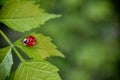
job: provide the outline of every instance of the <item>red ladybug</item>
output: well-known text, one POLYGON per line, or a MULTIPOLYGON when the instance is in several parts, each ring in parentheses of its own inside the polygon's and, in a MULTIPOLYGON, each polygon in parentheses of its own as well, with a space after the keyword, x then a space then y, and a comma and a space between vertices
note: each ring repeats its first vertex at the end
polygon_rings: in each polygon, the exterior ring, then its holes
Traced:
POLYGON ((36 38, 33 36, 30 36, 26 37, 23 41, 23 45, 29 46, 30 47, 35 45, 36 43, 36 38))

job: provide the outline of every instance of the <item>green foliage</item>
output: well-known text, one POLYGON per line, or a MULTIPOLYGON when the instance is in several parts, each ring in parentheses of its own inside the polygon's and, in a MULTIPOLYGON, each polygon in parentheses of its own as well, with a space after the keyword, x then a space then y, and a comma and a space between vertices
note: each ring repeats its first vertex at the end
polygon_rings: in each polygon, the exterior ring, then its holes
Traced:
MULTIPOLYGON (((37 44, 32 47, 30 47, 23 45, 23 42, 22 42, 25 37, 23 37, 13 43, 12 43, 2 30, 0 30, 0 33, 8 43, 10 47, 5 47, 7 48, 0 49, 0 80, 5 80, 8 75, 12 80, 14 76, 14 80, 36 80, 34 79, 41 80, 61 80, 61 79, 57 72, 59 71, 59 69, 45 60, 47 57, 54 56, 64 57, 64 56, 61 52, 57 50, 55 45, 52 43, 50 38, 45 36, 41 34, 35 34, 35 33, 27 35, 25 36, 29 36, 30 35, 35 37, 37 41, 36 43, 37 44), (10 50, 13 50, 19 59, 20 61, 20 63, 17 69, 16 68, 15 76, 11 75, 11 70, 13 63, 12 51, 10 50), (25 60, 23 57, 16 48, 16 47, 20 48, 31 60, 25 60)), ((40 26, 50 19, 60 17, 60 15, 51 14, 47 13, 41 8, 38 7, 40 6, 33 1, 21 0, 2 0, 1 2, 0 0, 0 5, 4 5, 3 6, 0 11, 0 22, 4 23, 6 26, 16 31, 20 32, 24 32, 29 31, 40 26)))
POLYGON ((7 48, 0 49, 0 63, 1 61, 0 66, 0 80, 4 80, 7 76, 9 76, 13 63, 13 59, 12 55, 11 50, 9 47, 5 47, 7 48))
POLYGON ((50 14, 46 13, 43 9, 39 8, 39 5, 34 4, 33 2, 23 1, 17 1, 19 2, 12 0, 14 1, 10 1, 5 4, 2 8, 0 14, 0 21, 2 22, 14 30, 21 32, 29 31, 31 29, 38 27, 43 24, 48 20, 53 18, 60 17, 60 15, 50 14))
POLYGON ((49 63, 45 61, 28 61, 24 62, 21 62, 20 65, 19 65, 15 75, 14 80, 22 80, 20 79, 25 80, 36 80, 34 79, 39 80, 61 80, 61 79, 58 74, 58 72, 57 74, 58 68, 49 63))
MULTIPOLYGON (((16 1, 12 3, 16 3, 20 1, 25 2, 27 2, 38 9, 39 7, 39 11, 41 11, 46 14, 47 12, 52 13, 57 13, 57 14, 61 13, 63 16, 60 18, 46 22, 48 23, 44 25, 42 25, 44 27, 37 28, 29 32, 24 33, 25 36, 21 38, 16 41, 16 37, 13 35, 11 41, 15 41, 14 45, 18 50, 18 47, 22 53, 23 50, 22 56, 26 58, 26 54, 31 60, 26 60, 21 62, 19 66, 25 67, 29 72, 28 68, 29 67, 25 65, 23 66, 23 64, 37 61, 46 60, 56 65, 60 68, 60 74, 62 79, 65 80, 115 80, 119 80, 119 66, 117 65, 120 59, 120 58, 119 54, 115 54, 119 52, 119 51, 117 39, 118 39, 118 29, 117 31, 119 22, 115 19, 118 18, 114 13, 113 7, 114 9, 113 3, 109 0, 12 0, 12 1, 16 1), (47 45, 46 40, 47 39, 50 43, 49 45, 55 46, 52 44, 55 43, 59 48, 66 56, 66 58, 64 59, 57 57, 51 57, 53 55, 49 55, 45 53, 50 51, 46 46, 47 52, 42 49, 38 50, 38 48, 27 47, 22 45, 22 40, 27 36, 32 35, 31 33, 35 33, 33 31, 37 32, 33 35, 41 38, 44 37, 45 41, 41 41, 39 42, 44 42, 46 43, 41 45, 47 45), (51 36, 53 39, 51 44, 51 40, 45 36, 43 35, 51 36), (49 56, 50 58, 45 58, 49 56), (30 33, 31 34, 26 34, 26 33, 30 33), (38 55, 37 53, 38 51, 39 53, 38 55), (40 52, 44 52, 43 54, 40 52)), ((10 72, 10 77, 5 80, 14 80, 14 74, 16 74, 16 72, 12 70, 11 74, 10 72)), ((6 4, 6 1, 10 1, 11 0, 0 0, 0 5, 6 4)), ((13 30, 7 30, 3 29, 6 33, 9 32, 8 37, 12 37, 9 33, 13 34, 8 31, 12 31, 13 30)), ((23 23, 25 23, 34 24, 30 21, 29 21, 25 18, 27 21, 23 23)), ((26 25, 21 25, 21 21, 17 23, 22 26, 18 28, 21 28, 25 26, 26 25)), ((24 11, 28 14, 26 16, 30 15, 34 12, 28 13, 26 12, 27 10, 24 11)), ((3 45, 0 38, 0 45, 4 46, 4 43, 3 45)), ((31 75, 31 73, 29 73, 31 78, 35 73, 31 75)), ((23 19, 23 17, 16 19, 18 20, 19 19, 23 19)), ((52 49, 56 50, 56 46, 52 49)), ((16 59, 14 64, 18 62, 17 61, 16 59)), ((5 25, 10 26, 4 22, 5 25)), ((56 76, 58 75, 56 69, 56 76)), ((20 72, 17 77, 16 78, 20 76, 20 72)), ((22 12, 17 11, 19 12, 18 14, 22 12)), ((39 47, 42 43, 38 43, 40 44, 39 47)), ((55 53, 58 55, 58 52, 55 53)), ((39 25, 41 26, 41 24, 37 24, 39 25)), ((37 43, 36 46, 38 46, 37 43)), ((24 76, 23 73, 22 76, 24 76)), ((0 19, 3 20, 5 19, 0 19)))

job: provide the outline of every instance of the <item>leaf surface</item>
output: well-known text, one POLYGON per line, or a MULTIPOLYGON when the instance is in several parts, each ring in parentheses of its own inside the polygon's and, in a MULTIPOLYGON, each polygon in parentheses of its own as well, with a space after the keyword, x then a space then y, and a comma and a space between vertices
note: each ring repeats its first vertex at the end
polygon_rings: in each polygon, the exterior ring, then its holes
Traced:
POLYGON ((57 50, 55 45, 52 43, 50 38, 45 36, 41 34, 33 34, 35 33, 31 34, 30 33, 29 37, 30 35, 35 37, 36 39, 36 45, 35 45, 31 47, 30 47, 23 45, 23 40, 26 38, 22 38, 15 42, 14 45, 18 47, 19 48, 31 58, 39 60, 40 59, 45 59, 47 57, 53 56, 57 56, 64 57, 64 56, 61 52, 57 50))
POLYGON ((58 17, 60 17, 60 15, 50 14, 45 12, 43 9, 39 8, 39 5, 36 4, 32 1, 27 1, 23 0, 21 1, 17 0, 19 1, 15 0, 11 0, 5 3, 0 12, 0 21, 4 23, 6 25, 12 29, 17 31, 22 32, 28 31, 34 28, 36 28, 43 24, 50 19, 58 17))
POLYGON ((59 69, 55 66, 46 61, 28 61, 24 62, 21 62, 19 65, 15 75, 14 80, 61 80, 61 79, 57 72, 58 70, 59 69))
POLYGON ((7 76, 9 76, 13 63, 13 58, 11 53, 11 49, 9 47, 5 47, 7 48, 0 49, 0 63, 1 61, 0 66, 0 80, 4 80, 7 76))

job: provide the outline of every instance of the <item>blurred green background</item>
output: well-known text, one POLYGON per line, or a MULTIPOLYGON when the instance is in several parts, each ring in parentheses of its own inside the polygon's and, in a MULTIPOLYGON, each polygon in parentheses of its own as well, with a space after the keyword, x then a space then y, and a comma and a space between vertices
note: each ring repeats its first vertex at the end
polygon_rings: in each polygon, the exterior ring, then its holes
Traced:
MULTIPOLYGON (((39 28, 32 30, 38 33, 42 33, 47 36, 49 36, 53 39, 53 43, 56 44, 57 48, 67 57, 64 58, 54 57, 47 59, 60 68, 60 69, 59 73, 63 80, 120 80, 119 74, 120 75, 119 69, 120 59, 119 53, 118 36, 118 18, 115 12, 114 5, 111 0, 36 0, 38 5, 39 4, 40 4, 42 9, 43 7, 47 12, 52 13, 60 14, 63 16, 62 17, 48 21, 46 24, 39 28)), ((17 33, 15 32, 8 32, 12 34, 10 35, 11 37, 13 33, 17 33)), ((18 32, 14 37, 20 35, 18 32)), ((13 38, 12 39, 14 42, 13 38)))
POLYGON ((48 21, 44 26, 36 30, 39 33, 43 33, 48 36, 50 36, 53 40, 53 41, 57 46, 59 50, 61 50, 66 57, 65 59, 59 58, 50 58, 47 60, 49 60, 54 64, 60 68, 60 74, 63 80, 119 80, 120 78, 119 77, 118 66, 117 64, 119 60, 119 56, 118 51, 119 50, 117 37, 118 38, 117 28, 118 24, 117 20, 117 16, 114 10, 114 6, 112 2, 109 0, 37 0, 40 4, 42 8, 46 9, 47 13, 48 12, 59 14, 62 14, 62 17, 60 18, 48 21))

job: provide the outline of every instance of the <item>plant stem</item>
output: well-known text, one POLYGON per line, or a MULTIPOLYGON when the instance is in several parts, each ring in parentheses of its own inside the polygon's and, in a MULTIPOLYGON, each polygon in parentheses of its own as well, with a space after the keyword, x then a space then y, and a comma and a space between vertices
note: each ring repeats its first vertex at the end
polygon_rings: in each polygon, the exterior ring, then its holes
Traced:
POLYGON ((18 51, 14 46, 12 43, 2 30, 0 30, 0 33, 8 43, 13 49, 16 54, 21 61, 25 61, 18 51))

